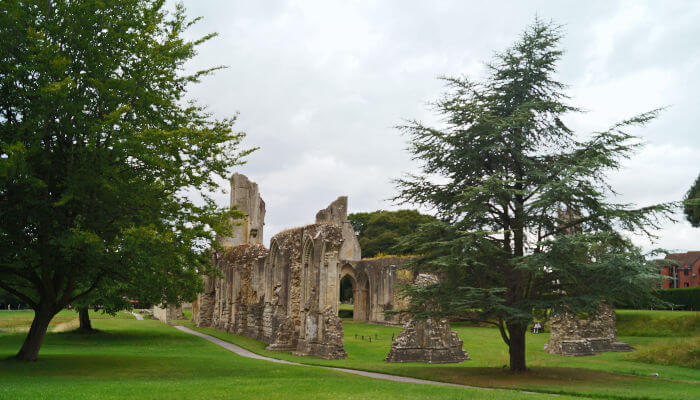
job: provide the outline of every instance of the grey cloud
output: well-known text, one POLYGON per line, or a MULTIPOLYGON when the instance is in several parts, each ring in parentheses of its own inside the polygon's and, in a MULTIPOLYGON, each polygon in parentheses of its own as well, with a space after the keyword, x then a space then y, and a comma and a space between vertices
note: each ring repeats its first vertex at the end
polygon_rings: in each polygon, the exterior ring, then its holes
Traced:
MULTIPOLYGON (((266 238, 281 229, 311 221, 316 211, 343 193, 350 196, 351 212, 396 207, 386 200, 395 193, 390 180, 417 168, 405 151, 405 139, 392 127, 411 117, 435 124, 439 120, 425 105, 439 96, 443 87, 436 76, 466 74, 478 79, 484 74, 483 63, 491 59, 493 52, 507 47, 536 15, 565 25, 566 35, 562 45, 567 50, 558 75, 569 84, 573 102, 590 112, 569 117, 569 124, 582 133, 603 129, 618 120, 659 106, 670 105, 657 122, 637 131, 650 146, 626 164, 628 168, 610 175, 621 196, 615 200, 643 205, 679 199, 700 171, 700 114, 696 113, 700 81, 700 47, 695 43, 700 35, 700 4, 696 2, 564 2, 366 1, 352 2, 330 1, 190 1, 184 1, 190 15, 204 17, 189 33, 194 38, 216 30, 220 36, 200 47, 199 56, 186 67, 191 70, 222 64, 230 66, 192 88, 190 96, 209 106, 216 116, 224 117, 240 111, 238 128, 247 132, 246 145, 261 147, 240 170, 258 183, 268 208, 266 238)), ((700 231, 682 222, 666 224, 656 245, 676 249, 700 249, 700 231)), ((216 200, 226 205, 228 197, 221 193, 216 200)), ((647 249, 655 245, 639 242, 647 249)))

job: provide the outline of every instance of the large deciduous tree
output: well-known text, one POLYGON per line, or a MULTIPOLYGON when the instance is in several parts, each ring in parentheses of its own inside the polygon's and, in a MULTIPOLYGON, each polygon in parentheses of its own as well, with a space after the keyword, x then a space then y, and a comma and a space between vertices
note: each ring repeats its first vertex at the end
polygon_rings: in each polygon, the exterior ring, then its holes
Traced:
POLYGON ((361 245, 363 257, 374 257, 381 254, 392 254, 397 255, 416 254, 414 249, 404 247, 396 248, 399 239, 416 231, 423 224, 436 221, 433 216, 422 214, 415 210, 402 210, 392 211, 378 210, 371 212, 350 213, 347 218, 351 223, 361 245))
POLYGON ((657 116, 658 110, 647 112, 585 137, 578 136, 563 122, 563 115, 580 111, 566 102, 565 85, 555 79, 557 63, 563 54, 559 46, 562 31, 557 26, 536 20, 509 49, 496 54, 483 81, 473 81, 465 77, 446 77, 448 91, 434 105, 445 124, 435 128, 413 120, 399 128, 410 136, 410 152, 421 164, 422 172, 397 180, 400 193, 395 200, 434 209, 440 219, 404 239, 402 244, 424 255, 413 263, 417 270, 434 272, 442 278, 440 283, 422 288, 413 286, 405 289, 411 300, 407 310, 419 317, 434 314, 480 320, 497 325, 509 350, 511 372, 526 371, 525 334, 536 315, 546 311, 594 311, 601 301, 612 303, 622 298, 634 304, 652 298, 652 281, 658 271, 623 234, 627 230, 647 236, 672 209, 671 203, 636 209, 609 201, 612 191, 606 180, 606 172, 620 167, 620 160, 628 158, 641 143, 625 129, 647 123, 657 116))
POLYGON ((684 212, 688 221, 690 222, 693 227, 700 227, 700 174, 695 182, 691 187, 687 193, 684 200, 684 212))
POLYGON ((0 148, 0 287, 30 305, 36 313, 26 339, 16 358, 35 361, 50 320, 61 309, 90 295, 97 287, 114 287, 138 280, 141 290, 152 294, 151 301, 174 303, 192 298, 202 285, 199 275, 210 269, 206 251, 217 232, 226 232, 226 220, 233 214, 217 207, 209 195, 203 193, 203 201, 195 203, 187 197, 188 191, 214 192, 217 177, 223 176, 248 153, 239 149, 243 134, 231 131, 235 119, 215 120, 202 106, 186 99, 186 87, 217 68, 186 74, 183 65, 195 55, 196 46, 214 36, 210 34, 195 41, 184 39, 182 34, 195 20, 188 19, 180 5, 171 12, 164 9, 164 0, 108 0, 99 2, 70 0, 8 0, 0 3, 0 148))

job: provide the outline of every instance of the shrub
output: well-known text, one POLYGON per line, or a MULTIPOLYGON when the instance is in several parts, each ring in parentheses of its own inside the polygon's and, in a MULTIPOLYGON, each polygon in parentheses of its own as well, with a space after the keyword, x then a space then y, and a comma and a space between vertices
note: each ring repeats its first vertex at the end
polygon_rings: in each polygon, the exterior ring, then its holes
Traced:
POLYGON ((657 291, 657 294, 660 299, 673 304, 674 309, 696 310, 700 310, 700 287, 693 287, 689 288, 667 289, 657 291))

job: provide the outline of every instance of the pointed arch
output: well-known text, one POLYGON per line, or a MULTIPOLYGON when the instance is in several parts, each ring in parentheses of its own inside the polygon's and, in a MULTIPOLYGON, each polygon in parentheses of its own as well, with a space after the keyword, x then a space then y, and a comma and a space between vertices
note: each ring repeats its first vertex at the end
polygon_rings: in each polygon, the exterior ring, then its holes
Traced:
MULTIPOLYGON (((344 278, 349 278, 353 288, 353 320, 358 321, 365 321, 369 320, 370 308, 369 283, 368 274, 349 263, 347 263, 342 266, 339 276, 338 287, 340 287, 340 283, 344 278)), ((340 299, 340 293, 338 293, 338 302, 340 299)))

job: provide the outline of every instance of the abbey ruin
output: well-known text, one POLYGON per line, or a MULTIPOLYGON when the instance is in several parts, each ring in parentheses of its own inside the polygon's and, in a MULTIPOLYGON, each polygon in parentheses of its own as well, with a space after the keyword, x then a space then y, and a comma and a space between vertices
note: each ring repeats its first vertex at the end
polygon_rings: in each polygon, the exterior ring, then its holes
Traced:
POLYGON ((397 288, 398 283, 410 283, 415 277, 402 267, 407 259, 396 257, 362 260, 359 243, 347 217, 347 197, 340 197, 316 214, 315 223, 281 232, 271 238, 269 250, 263 244, 263 232, 265 205, 259 193, 258 186, 243 175, 235 174, 231 177, 231 204, 247 215, 246 221, 235 227, 233 238, 220 238, 225 250, 214 255, 214 261, 221 271, 221 277, 205 277, 205 292, 199 295, 193 306, 193 319, 198 326, 206 326, 240 334, 269 343, 268 349, 290 350, 297 354, 332 359, 345 358, 342 324, 338 316, 340 285, 341 278, 349 277, 353 287, 354 320, 388 324, 403 324, 403 317, 396 314, 386 314, 385 311, 401 308, 401 301, 397 288))
POLYGON ((550 324, 551 335, 549 340, 544 347, 544 351, 553 354, 558 354, 568 356, 587 356, 609 351, 618 352, 632 351, 632 349, 628 344, 617 340, 615 309, 609 305, 601 303, 597 312, 582 319, 572 313, 564 312, 553 315, 550 324))
MULTIPOLYGON (((347 215, 348 197, 340 197, 317 213, 313 224, 282 231, 271 238, 269 249, 263 245, 263 228, 266 209, 257 185, 242 174, 233 174, 231 178, 230 204, 245 214, 246 218, 235 225, 232 237, 218 238, 224 250, 213 253, 213 261, 220 271, 220 276, 205 276, 205 289, 193 304, 193 321, 198 325, 240 334, 268 343, 268 349, 290 351, 298 355, 309 355, 327 359, 345 358, 342 322, 338 316, 341 280, 348 277, 352 285, 354 309, 353 320, 403 326, 402 332, 396 337, 386 358, 387 362, 453 363, 468 360, 469 356, 462 348, 462 341, 450 328, 448 320, 413 320, 400 313, 386 313, 404 307, 399 291, 399 284, 423 285, 437 282, 435 275, 416 274, 403 267, 410 258, 392 257, 362 260, 360 246, 347 215)), ((581 320, 571 313, 561 313, 553 316, 550 324, 551 336, 544 350, 549 353, 573 356, 591 355, 606 351, 631 351, 629 345, 617 341, 614 310, 608 306, 601 306, 599 312, 581 320)), ((178 310, 171 307, 158 310, 156 317, 165 321, 174 318, 178 310)))

